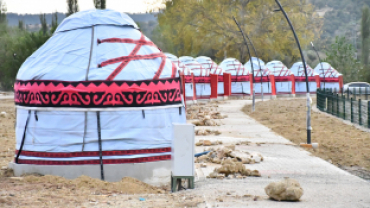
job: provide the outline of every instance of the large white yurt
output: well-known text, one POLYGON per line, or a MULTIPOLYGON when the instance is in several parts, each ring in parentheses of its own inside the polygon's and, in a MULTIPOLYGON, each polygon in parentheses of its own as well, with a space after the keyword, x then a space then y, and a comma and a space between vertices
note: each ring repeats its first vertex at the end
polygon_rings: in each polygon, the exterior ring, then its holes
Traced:
POLYGON ((270 72, 270 73, 274 75, 275 81, 275 85, 276 93, 279 94, 287 94, 292 93, 292 79, 293 79, 292 75, 293 73, 280 61, 272 61, 268 63, 267 62, 266 66, 270 72))
POLYGON ((88 10, 74 14, 63 20, 51 38, 25 61, 19 70, 14 88, 17 111, 16 136, 16 149, 15 162, 11 165, 16 175, 27 173, 52 174, 70 178, 86 175, 111 181, 117 181, 126 176, 134 177, 153 184, 169 181, 171 166, 171 147, 173 136, 173 123, 186 123, 186 118, 180 91, 180 82, 176 68, 156 46, 156 45, 142 34, 135 23, 128 15, 111 10, 88 10))
MULTIPOLYGON (((264 62, 260 59, 255 57, 252 57, 252 63, 253 65, 255 85, 254 84, 255 89, 255 93, 262 93, 260 92, 267 93, 272 93, 272 87, 271 82, 269 77, 270 73, 264 62), (261 86, 262 84, 262 88, 261 86)), ((252 75, 252 68, 250 60, 243 66, 250 72, 252 75)))
POLYGON ((342 75, 328 63, 326 62, 321 62, 323 63, 319 63, 314 69, 315 73, 319 74, 320 76, 320 88, 329 88, 338 90, 343 86, 340 86, 340 80, 339 80, 342 75))
POLYGON ((193 100, 194 97, 193 84, 191 76, 192 71, 188 68, 182 63, 180 61, 178 57, 172 54, 168 53, 164 53, 169 60, 175 64, 178 68, 185 76, 185 94, 186 100, 193 100))
POLYGON ((227 58, 220 63, 219 66, 222 69, 223 73, 227 73, 231 74, 231 93, 234 94, 251 94, 251 90, 249 72, 237 59, 233 58, 227 58))
POLYGON ((196 90, 196 97, 199 98, 210 98, 211 93, 210 78, 210 70, 205 68, 192 57, 188 56, 183 56, 179 58, 180 62, 184 64, 187 68, 191 69, 191 70, 194 75, 194 79, 196 90))
POLYGON ((215 74, 218 75, 218 84, 217 91, 218 95, 223 95, 224 93, 224 88, 223 75, 222 68, 218 67, 218 65, 209 57, 203 56, 199 56, 201 57, 198 57, 194 60, 196 61, 202 65, 205 69, 210 71, 211 74, 215 74))
MULTIPOLYGON (((307 92, 306 87, 306 83, 304 66, 302 62, 298 62, 294 64, 293 65, 290 70, 294 75, 295 77, 295 89, 296 93, 305 93, 307 92)), ((319 74, 315 73, 313 69, 307 64, 306 63, 307 70, 307 74, 309 83, 309 88, 311 93, 316 92, 317 88, 317 84, 314 76, 319 74)))

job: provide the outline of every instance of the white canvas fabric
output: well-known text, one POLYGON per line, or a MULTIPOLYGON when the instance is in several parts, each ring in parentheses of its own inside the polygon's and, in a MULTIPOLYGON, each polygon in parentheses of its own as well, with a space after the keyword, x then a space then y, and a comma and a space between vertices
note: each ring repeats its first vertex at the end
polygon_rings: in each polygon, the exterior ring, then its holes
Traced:
POLYGON ((323 88, 328 88, 335 89, 339 90, 340 86, 339 85, 339 81, 337 82, 324 82, 323 79, 326 78, 337 78, 342 75, 328 63, 326 62, 321 62, 323 63, 319 63, 314 69, 315 73, 319 74, 321 79, 320 80, 320 87, 323 88))
MULTIPOLYGON (((209 57, 203 56, 199 56, 201 57, 198 57, 194 60, 201 64, 204 68, 210 71, 210 74, 215 74, 219 76, 222 76, 223 74, 222 68, 218 67, 218 65, 209 57)), ((223 95, 224 93, 224 83, 222 82, 218 82, 217 92, 219 95, 223 95)))
MULTIPOLYGON (((249 75, 249 71, 244 67, 242 63, 240 63, 238 59, 232 58, 227 58, 220 63, 219 66, 222 69, 223 73, 230 73, 232 77, 233 76, 241 76, 245 75, 245 76, 249 75)), ((250 94, 251 92, 250 87, 250 83, 249 81, 247 82, 231 82, 231 93, 234 94, 250 94)))
POLYGON ((328 63, 326 62, 321 62, 323 63, 319 63, 314 69, 314 71, 315 73, 320 75, 320 77, 323 77, 336 78, 342 75, 328 63))
POLYGON ((267 62, 266 66, 270 72, 272 74, 275 76, 275 80, 276 93, 292 93, 292 82, 290 81, 276 81, 280 77, 284 77, 291 76, 293 73, 280 61, 272 61, 268 63, 267 62))
MULTIPOLYGON (((142 35, 133 20, 125 14, 108 9, 106 10, 90 10, 77 13, 65 19, 60 25, 52 37, 25 61, 19 70, 17 80, 53 80, 66 81, 105 80, 117 67, 121 63, 98 67, 103 61, 123 56, 128 56, 137 44, 130 43, 109 43, 99 44, 98 40, 110 38, 129 38, 138 41, 142 35), (90 50, 91 48, 91 59, 89 66, 90 50)), ((172 139, 172 123, 186 123, 184 107, 174 106, 168 106, 164 108, 153 107, 143 110, 134 108, 127 110, 102 109, 100 114, 101 120, 102 142, 103 151, 114 150, 128 150, 147 149, 161 147, 170 147, 172 139)), ((68 111, 56 109, 47 111, 39 108, 35 111, 31 109, 31 114, 26 132, 24 151, 63 152, 98 151, 97 124, 96 112, 90 112, 88 108, 80 108, 87 113, 87 121, 85 117, 85 112, 68 111)), ((153 59, 132 60, 127 65, 112 81, 134 81, 141 80, 152 80, 162 61, 162 57, 153 59)), ((28 109, 17 108, 16 138, 16 148, 19 149, 28 115, 28 109)), ((137 53, 139 56, 161 52, 156 46, 143 45, 137 53)), ((167 58, 164 67, 159 79, 172 77, 172 62, 167 58)))
MULTIPOLYGON (((298 62, 294 64, 293 65, 290 70, 294 75, 296 77, 305 77, 305 73, 304 66, 302 62, 298 62)), ((300 93, 307 92, 306 87, 306 83, 304 82, 297 82, 296 80, 295 84, 295 88, 296 92, 300 93)), ((315 77, 315 75, 319 75, 307 64, 306 63, 307 69, 307 76, 310 77, 315 77)), ((316 92, 317 86, 316 82, 310 80, 309 85, 310 92, 316 92)))
MULTIPOLYGON (((252 57, 252 62, 254 74, 255 77, 268 77, 270 73, 264 62, 260 59, 256 57, 252 57)), ((255 93, 261 93, 263 89, 263 93, 271 93, 272 91, 271 82, 264 82, 262 83, 255 83, 254 85, 255 89, 255 93), (262 88, 261 86, 262 84, 262 88)), ((245 63, 244 67, 252 74, 252 68, 250 60, 246 63, 245 63)))
MULTIPOLYGON (((168 59, 172 61, 178 68, 181 72, 183 72, 185 76, 191 76, 192 71, 181 62, 180 61, 178 57, 172 54, 168 53, 164 53, 168 59)), ((185 97, 189 98, 193 98, 194 93, 193 90, 193 83, 185 83, 185 97)))
MULTIPOLYGON (((188 56, 184 56, 179 58, 180 62, 184 64, 185 66, 191 70, 195 77, 201 77, 201 76, 205 77, 209 77, 210 73, 210 70, 206 68, 205 68, 192 57, 188 56)), ((211 94, 211 88, 210 83, 195 83, 196 87, 196 96, 199 97, 209 97, 211 94)))

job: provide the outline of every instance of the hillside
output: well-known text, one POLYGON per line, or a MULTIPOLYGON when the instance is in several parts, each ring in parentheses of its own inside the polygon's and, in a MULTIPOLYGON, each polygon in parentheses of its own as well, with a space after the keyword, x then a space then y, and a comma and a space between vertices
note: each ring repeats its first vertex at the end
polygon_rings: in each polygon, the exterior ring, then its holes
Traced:
POLYGON ((323 17, 323 23, 321 39, 321 46, 326 46, 331 43, 336 36, 345 36, 358 48, 360 48, 361 44, 359 36, 360 34, 360 24, 362 12, 362 7, 366 5, 370 6, 370 0, 310 0, 314 6, 319 15, 323 17))

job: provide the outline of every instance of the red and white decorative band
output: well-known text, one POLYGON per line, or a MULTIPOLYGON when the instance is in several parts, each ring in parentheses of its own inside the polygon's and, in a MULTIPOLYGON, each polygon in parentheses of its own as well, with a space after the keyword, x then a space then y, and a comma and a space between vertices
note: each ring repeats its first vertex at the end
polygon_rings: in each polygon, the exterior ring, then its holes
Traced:
MULTIPOLYGON (((22 151, 19 158, 18 163, 21 164, 51 165, 73 165, 96 164, 100 164, 99 151, 81 152, 42 152, 26 151, 22 151)), ((103 151, 102 150, 103 162, 105 164, 136 163, 150 162, 166 160, 171 160, 171 148, 160 148, 156 149, 129 150, 103 151)), ((15 153, 18 154, 18 149, 15 153)))
POLYGON ((134 107, 149 107, 175 105, 181 104, 180 85, 180 78, 165 79, 138 81, 92 81, 70 82, 64 81, 24 80, 17 80, 14 86, 15 98, 15 102, 17 106, 34 107, 79 108, 111 108, 134 107))

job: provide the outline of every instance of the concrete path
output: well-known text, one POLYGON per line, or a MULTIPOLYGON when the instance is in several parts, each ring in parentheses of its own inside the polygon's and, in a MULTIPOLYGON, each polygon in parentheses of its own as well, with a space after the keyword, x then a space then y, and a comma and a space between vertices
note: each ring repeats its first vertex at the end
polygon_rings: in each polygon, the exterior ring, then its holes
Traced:
MULTIPOLYGON (((252 102, 248 100, 231 100, 219 105, 220 112, 228 114, 228 118, 222 120, 224 125, 211 128, 222 131, 221 136, 197 136, 196 139, 221 140, 225 144, 234 144, 239 141, 249 141, 255 143, 251 145, 236 146, 237 149, 244 149, 250 152, 258 152, 263 155, 264 161, 258 164, 246 165, 249 169, 261 171, 262 177, 250 177, 243 179, 209 179, 205 177, 218 165, 214 164, 210 164, 205 168, 201 168, 196 163, 196 182, 194 190, 181 191, 186 195, 201 195, 204 199, 204 203, 199 207, 303 207, 370 207, 370 183, 356 176, 352 175, 321 159, 310 155, 310 153, 293 144, 286 139, 276 134, 266 127, 241 112, 241 107, 252 102), (299 202, 278 202, 269 200, 263 189, 271 182, 282 180, 285 176, 298 180, 304 190, 304 194, 299 202)), ((201 146, 196 148, 196 152, 202 152, 206 147, 201 146)), ((209 128, 207 127, 195 127, 198 128, 209 128)))

